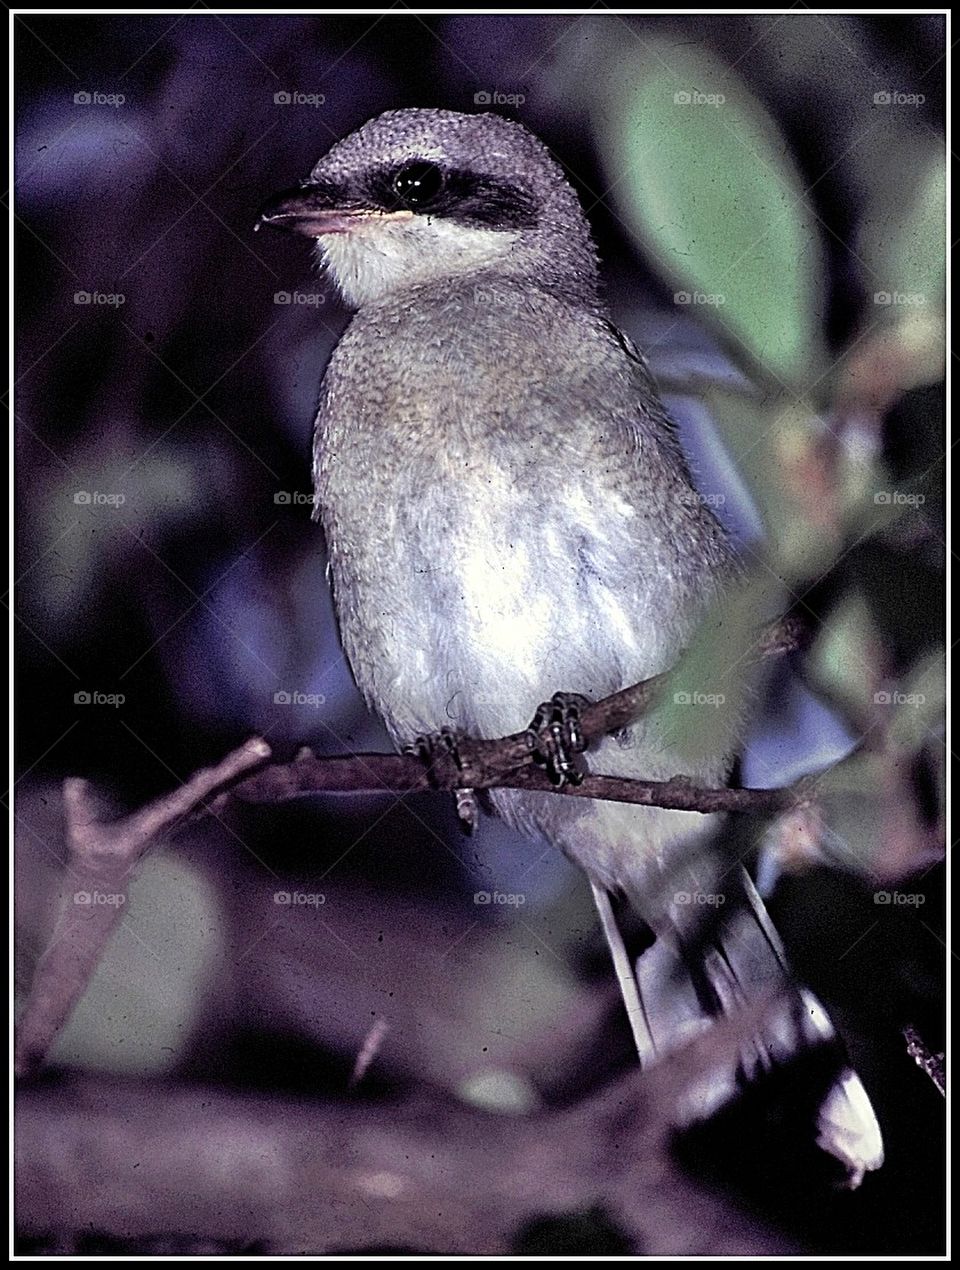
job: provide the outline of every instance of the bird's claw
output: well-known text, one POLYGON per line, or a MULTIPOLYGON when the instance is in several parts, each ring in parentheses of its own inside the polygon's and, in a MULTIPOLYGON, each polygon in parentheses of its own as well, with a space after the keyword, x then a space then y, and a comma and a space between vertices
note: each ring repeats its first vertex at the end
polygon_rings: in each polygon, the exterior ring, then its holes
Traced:
POLYGON ((402 747, 402 753, 418 759, 431 768, 438 760, 447 757, 451 758, 459 770, 463 766, 460 758, 457 737, 453 730, 445 727, 439 733, 418 735, 412 742, 402 747))
MULTIPOLYGON (((451 729, 443 728, 438 734, 419 734, 411 744, 403 746, 402 753, 417 758, 426 765, 431 776, 438 760, 450 758, 458 770, 462 770, 463 764, 459 751, 457 734, 451 729)), ((459 788, 454 791, 458 818, 462 827, 467 834, 474 834, 479 820, 479 808, 475 792, 471 789, 459 788)))
POLYGON ((550 700, 539 706, 527 731, 527 740, 535 763, 545 768, 552 783, 559 788, 568 784, 577 785, 582 782, 584 774, 573 756, 585 752, 588 743, 582 731, 581 716, 583 708, 591 703, 581 694, 558 692, 550 700), (544 731, 548 732, 546 741, 542 735, 544 731))

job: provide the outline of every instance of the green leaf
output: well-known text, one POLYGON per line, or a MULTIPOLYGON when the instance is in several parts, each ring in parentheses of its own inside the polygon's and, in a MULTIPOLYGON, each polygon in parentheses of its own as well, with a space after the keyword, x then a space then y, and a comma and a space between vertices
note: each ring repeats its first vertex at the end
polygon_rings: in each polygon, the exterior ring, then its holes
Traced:
POLYGON ((769 114, 737 75, 699 47, 678 44, 661 37, 632 44, 609 71, 595 125, 615 203, 666 280, 676 289, 678 304, 715 325, 724 337, 734 339, 757 367, 797 388, 816 380, 823 370, 821 245, 817 226, 802 197, 802 185, 787 145, 769 114))
POLYGON ((868 603, 859 589, 853 589, 844 595, 830 612, 810 653, 809 668, 819 691, 844 710, 847 717, 858 727, 865 727, 876 706, 873 700, 875 667, 880 640, 868 603))
POLYGON ((134 1074, 157 1073, 171 1070, 193 1041, 205 990, 209 991, 214 970, 224 945, 217 896, 203 874, 178 856, 159 852, 146 858, 130 886, 122 921, 116 928, 88 987, 51 1051, 51 1061, 75 1066, 134 1074))
POLYGON ((822 821, 820 847, 827 859, 836 867, 880 881, 877 869, 889 823, 889 804, 885 795, 889 773, 887 756, 868 753, 857 753, 818 776, 814 787, 822 821))
POLYGON ((716 391, 707 394, 707 402, 738 473, 745 479, 762 519, 766 536, 768 562, 788 586, 805 578, 813 579, 824 574, 839 552, 839 527, 830 513, 833 507, 823 487, 826 474, 820 452, 826 433, 824 422, 811 408, 782 391, 773 391, 758 400, 716 391))
POLYGON ((872 189, 873 201, 858 235, 858 249, 868 275, 867 323, 881 323, 872 340, 882 343, 887 374, 898 373, 900 391, 941 380, 944 372, 945 342, 945 280, 946 170, 941 146, 915 138, 907 169, 913 178, 905 191, 902 167, 892 179, 878 181, 872 189))
POLYGON ((716 602, 698 628, 679 662, 669 673, 648 718, 664 757, 673 756, 677 761, 676 770, 707 771, 717 763, 718 756, 732 753, 739 745, 752 684, 757 672, 754 655, 763 625, 784 608, 783 590, 766 569, 759 568, 716 602))
POLYGON ((943 305, 945 280, 945 215, 946 174, 943 152, 939 145, 916 142, 910 162, 910 179, 906 189, 901 181, 892 187, 887 182, 875 189, 873 203, 862 224, 859 236, 859 250, 870 273, 875 311, 886 311, 886 316, 897 319, 936 314, 943 305))
POLYGON ((884 703, 894 710, 889 733, 891 743, 899 748, 915 751, 931 740, 938 741, 945 722, 946 702, 946 672, 943 648, 941 648, 918 661, 897 688, 884 693, 884 703))

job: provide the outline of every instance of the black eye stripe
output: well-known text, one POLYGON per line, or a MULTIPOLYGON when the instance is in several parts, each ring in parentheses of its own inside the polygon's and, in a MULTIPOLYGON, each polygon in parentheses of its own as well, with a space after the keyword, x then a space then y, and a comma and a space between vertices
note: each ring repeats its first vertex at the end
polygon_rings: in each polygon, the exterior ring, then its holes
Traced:
POLYGON ((357 182, 359 201, 369 206, 391 211, 406 207, 468 226, 508 230, 531 228, 537 224, 536 203, 532 196, 511 183, 465 170, 443 169, 427 160, 403 164, 393 169, 369 172, 357 182))

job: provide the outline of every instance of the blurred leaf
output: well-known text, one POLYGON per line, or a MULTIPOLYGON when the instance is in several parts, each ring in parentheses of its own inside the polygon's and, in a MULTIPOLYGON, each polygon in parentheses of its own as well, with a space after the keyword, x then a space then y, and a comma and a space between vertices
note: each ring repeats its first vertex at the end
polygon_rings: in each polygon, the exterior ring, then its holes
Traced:
POLYGON ((870 332, 850 352, 839 375, 838 400, 846 406, 871 410, 882 417, 906 393, 915 388, 939 382, 944 373, 944 329, 942 317, 935 317, 924 311, 917 309, 901 312, 897 319, 870 332))
POLYGON ((882 323, 857 346, 843 374, 842 393, 883 412, 909 389, 938 381, 944 374, 945 333, 944 314, 945 272, 946 178, 943 148, 931 140, 914 135, 909 154, 903 157, 910 164, 911 181, 905 194, 901 168, 894 179, 879 180, 870 186, 871 203, 859 231, 857 248, 868 275, 868 323, 882 323))
MULTIPOLYGON (((860 596, 854 596, 831 620, 830 629, 812 654, 823 678, 829 678, 832 667, 835 693, 846 698, 865 720, 868 712, 880 720, 886 734, 883 748, 855 753, 818 777, 815 784, 817 803, 822 816, 821 850, 840 866, 864 871, 879 881, 901 877, 930 860, 931 850, 938 846, 921 809, 915 781, 915 761, 919 752, 942 733, 945 705, 945 668, 942 650, 921 659, 898 686, 878 691, 869 672, 874 627, 860 596)), ((933 771, 940 799, 939 772, 933 771)))
POLYGON ((829 415, 827 424, 836 443, 834 461, 838 520, 844 524, 852 537, 857 537, 863 520, 870 514, 869 526, 876 523, 879 500, 875 497, 879 490, 886 488, 880 461, 882 445, 882 424, 873 413, 861 410, 836 410, 829 415))
POLYGON ((528 1114, 539 1109, 541 1101, 535 1089, 528 1079, 521 1074, 503 1069, 489 1068, 472 1075, 462 1082, 457 1092, 463 1101, 486 1110, 506 1114, 528 1114))
POLYGON ((649 347, 648 360, 661 394, 679 393, 690 394, 715 388, 750 397, 758 397, 760 390, 728 357, 711 350, 693 349, 655 343, 649 347))
POLYGON ((883 844, 888 808, 885 792, 887 765, 885 755, 860 752, 818 776, 815 788, 822 821, 819 847, 827 858, 838 867, 877 878, 875 866, 883 844))
POLYGON ((886 309, 891 317, 901 319, 904 309, 924 309, 932 314, 942 307, 945 281, 946 172, 942 147, 931 139, 928 143, 915 142, 911 159, 911 173, 908 187, 900 181, 894 188, 884 185, 876 188, 872 206, 865 217, 859 235, 859 251, 874 277, 880 280, 873 297, 877 309, 886 309))
POLYGON ((798 806, 772 819, 763 836, 764 849, 782 870, 792 873, 801 873, 825 861, 835 863, 835 845, 825 826, 822 807, 815 800, 798 806))
POLYGON ((211 982, 213 965, 223 946, 217 897, 204 875, 177 856, 159 854, 148 857, 131 885, 122 918, 98 966, 94 978, 53 1047, 52 1061, 87 1068, 130 1073, 157 1073, 172 1069, 194 1038, 204 987, 211 982))
POLYGON ((40 569, 25 571, 23 601, 43 629, 59 637, 99 619, 101 612, 96 603, 124 569, 131 556, 143 552, 135 543, 135 531, 147 523, 155 529, 194 522, 204 509, 203 496, 207 489, 202 466, 203 456, 180 445, 151 450, 135 430, 118 427, 106 437, 91 437, 90 445, 77 449, 65 474, 58 468, 44 491, 45 499, 37 509, 46 531, 37 538, 53 544, 40 569), (100 445, 107 457, 97 458, 100 445))
POLYGON ((911 777, 912 757, 908 751, 891 747, 880 752, 857 752, 817 778, 815 790, 823 821, 820 849, 840 866, 865 873, 879 883, 906 876, 933 861, 943 850, 921 818, 911 777))
POLYGON ((898 748, 914 751, 922 747, 933 736, 940 736, 944 725, 946 706, 946 671, 944 653, 941 648, 918 661, 897 688, 888 693, 893 714, 889 729, 889 741, 898 748))
POLYGON ((768 540, 771 565, 787 583, 807 577, 820 576, 827 570, 840 548, 839 506, 830 454, 833 439, 823 420, 809 407, 793 400, 787 392, 771 392, 760 401, 713 391, 707 401, 738 471, 747 482, 760 512, 768 540))
POLYGON ((695 767, 702 763, 715 766, 717 756, 731 753, 738 746, 746 705, 746 697, 756 669, 754 658, 759 631, 768 620, 783 608, 782 589, 765 569, 760 568, 715 604, 690 641, 686 653, 668 676, 654 709, 649 715, 650 725, 664 749, 695 767))
POLYGON ((802 185, 785 141, 771 117, 742 80, 703 49, 659 37, 630 46, 607 74, 603 109, 593 121, 617 203, 664 276, 677 290, 677 303, 685 303, 737 341, 760 368, 797 387, 817 378, 824 360, 821 342, 823 274, 818 229, 802 198, 802 185))
POLYGON ((862 592, 856 589, 843 596, 831 612, 809 655, 808 665, 817 687, 844 711, 861 729, 867 726, 867 717, 873 712, 878 653, 882 645, 868 604, 862 592))

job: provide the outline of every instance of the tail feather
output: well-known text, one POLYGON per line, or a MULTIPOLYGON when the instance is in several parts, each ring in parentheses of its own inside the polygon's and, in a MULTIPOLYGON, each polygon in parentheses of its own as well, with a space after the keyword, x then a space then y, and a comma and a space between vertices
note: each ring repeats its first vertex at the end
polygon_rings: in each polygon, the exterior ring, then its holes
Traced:
POLYGON ((655 1048, 652 1034, 629 955, 626 949, 612 906, 609 894, 603 887, 591 880, 591 886, 595 904, 608 945, 636 1046, 642 1064, 652 1058, 655 1048))
MULTIPOLYGON (((751 879, 742 868, 730 873, 721 898, 719 864, 708 897, 723 908, 723 918, 705 931, 702 915, 688 893, 678 893, 669 907, 667 920, 659 926, 654 942, 635 960, 630 957, 607 891, 593 883, 594 898, 616 970, 641 1063, 645 1065, 664 1058, 709 1026, 711 1017, 731 1013, 763 996, 778 994, 779 1004, 764 1021, 763 1029, 742 1045, 738 1061, 716 1070, 690 1090, 677 1114, 681 1126, 709 1117, 749 1082, 815 1045, 838 1040, 828 1015, 812 993, 796 984, 788 967, 783 944, 751 879)), ((873 1108, 856 1072, 844 1066, 818 1109, 816 1142, 844 1166, 849 1187, 858 1186, 866 1172, 880 1167, 883 1160, 882 1138, 873 1108)))

